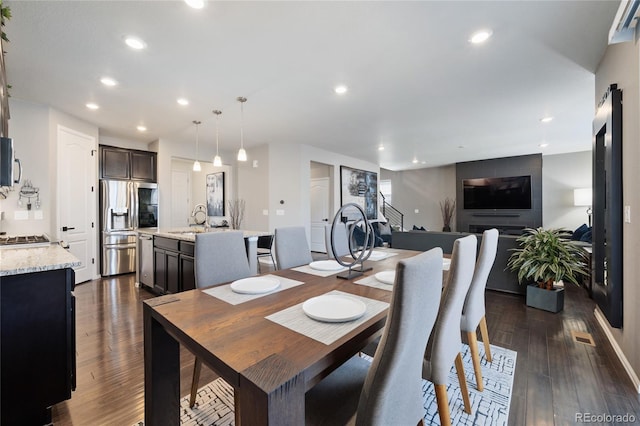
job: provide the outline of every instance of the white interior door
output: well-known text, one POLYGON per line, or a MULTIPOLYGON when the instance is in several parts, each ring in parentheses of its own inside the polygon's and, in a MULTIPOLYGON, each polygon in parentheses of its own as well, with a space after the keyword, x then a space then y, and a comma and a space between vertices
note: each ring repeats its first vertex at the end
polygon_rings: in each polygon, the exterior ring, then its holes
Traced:
POLYGON ((178 170, 172 170, 171 215, 171 227, 184 227, 189 225, 189 221, 190 213, 189 209, 190 203, 189 195, 191 192, 189 179, 190 175, 189 172, 178 170))
POLYGON ((57 202, 58 208, 57 233, 58 239, 68 243, 70 252, 82 262, 79 267, 74 268, 76 283, 84 282, 97 277, 96 256, 97 239, 96 216, 97 195, 96 176, 96 157, 93 156, 96 146, 95 138, 58 125, 57 133, 58 149, 57 165, 58 173, 57 202))
POLYGON ((329 223, 329 187, 330 179, 327 177, 311 179, 310 192, 310 214, 311 218, 310 235, 310 245, 311 251, 326 253, 325 236, 325 228, 329 223))

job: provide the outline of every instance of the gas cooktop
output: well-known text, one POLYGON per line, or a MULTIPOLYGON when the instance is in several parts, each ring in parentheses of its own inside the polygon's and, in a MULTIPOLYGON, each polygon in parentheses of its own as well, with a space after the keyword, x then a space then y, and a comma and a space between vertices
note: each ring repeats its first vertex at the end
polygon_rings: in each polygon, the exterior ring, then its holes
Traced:
POLYGON ((0 236, 0 248, 9 248, 7 247, 17 248, 36 247, 49 245, 51 243, 47 235, 42 234, 40 235, 10 236, 0 236))

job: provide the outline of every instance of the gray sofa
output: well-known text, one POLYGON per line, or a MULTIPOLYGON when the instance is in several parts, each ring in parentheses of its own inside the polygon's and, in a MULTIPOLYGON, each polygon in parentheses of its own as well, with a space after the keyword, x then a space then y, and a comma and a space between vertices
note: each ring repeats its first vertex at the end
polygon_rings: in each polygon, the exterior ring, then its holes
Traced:
MULTIPOLYGON (((506 270, 507 261, 511 253, 508 249, 517 248, 518 244, 516 240, 517 236, 507 235, 500 234, 498 241, 497 252, 495 262, 488 278, 487 285, 488 289, 511 293, 521 294, 525 294, 526 290, 526 285, 519 285, 516 273, 506 270)), ((456 239, 469 235, 468 233, 448 232, 418 231, 409 231, 407 232, 392 232, 393 248, 424 251, 429 250, 435 247, 441 247, 444 253, 452 253, 453 243, 456 239)), ((482 234, 475 234, 478 238, 478 250, 480 246, 482 238, 482 234)))

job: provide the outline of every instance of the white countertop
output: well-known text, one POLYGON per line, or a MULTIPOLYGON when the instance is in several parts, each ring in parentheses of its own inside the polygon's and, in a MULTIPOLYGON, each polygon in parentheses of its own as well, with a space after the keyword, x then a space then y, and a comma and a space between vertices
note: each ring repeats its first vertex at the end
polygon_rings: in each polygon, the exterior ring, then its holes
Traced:
MULTIPOLYGON (((194 227, 185 227, 183 228, 153 229, 148 230, 144 229, 138 229, 138 233, 154 235, 161 237, 176 239, 186 241, 195 241, 195 233, 227 232, 234 231, 228 228, 214 228, 194 227)), ((271 233, 262 231, 239 230, 243 232, 245 238, 256 237, 267 235, 271 235, 271 233)))
POLYGON ((68 251, 64 249, 56 242, 48 246, 31 248, 7 248, 0 250, 0 276, 5 276, 52 270, 62 269, 80 266, 81 261, 68 251))

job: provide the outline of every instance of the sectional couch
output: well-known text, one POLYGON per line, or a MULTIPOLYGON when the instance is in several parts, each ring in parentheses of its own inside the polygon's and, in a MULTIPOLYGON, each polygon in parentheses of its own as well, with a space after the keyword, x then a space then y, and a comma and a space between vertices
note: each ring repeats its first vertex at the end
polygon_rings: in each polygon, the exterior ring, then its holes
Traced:
MULTIPOLYGON (((516 273, 506 269, 507 262, 511 252, 508 250, 518 247, 517 236, 501 234, 499 237, 495 262, 488 278, 487 285, 488 289, 517 294, 526 294, 526 285, 519 285, 516 273)), ((468 233, 423 231, 409 231, 405 232, 392 232, 393 248, 425 251, 437 247, 441 247, 444 253, 451 253, 453 248, 453 244, 456 239, 469 235, 468 233)), ((482 234, 475 234, 478 238, 478 248, 479 250, 482 238, 482 234)))

